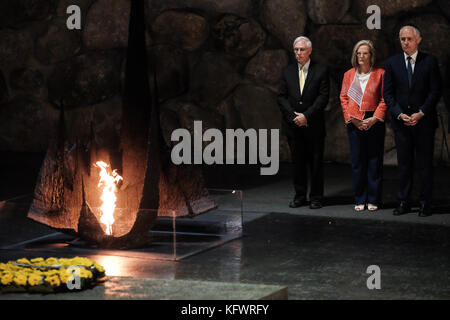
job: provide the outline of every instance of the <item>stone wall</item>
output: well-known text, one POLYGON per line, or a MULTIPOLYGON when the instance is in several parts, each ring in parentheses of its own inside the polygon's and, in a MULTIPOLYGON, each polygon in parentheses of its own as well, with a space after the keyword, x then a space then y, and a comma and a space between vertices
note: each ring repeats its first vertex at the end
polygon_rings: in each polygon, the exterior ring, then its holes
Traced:
MULTIPOLYGON (((203 128, 280 128, 281 116, 276 101, 277 86, 281 69, 295 60, 291 49, 293 39, 300 34, 311 38, 313 43, 312 59, 329 65, 331 69, 331 95, 326 111, 327 131, 325 158, 330 161, 349 162, 348 144, 338 97, 342 75, 350 66, 350 56, 353 45, 360 39, 373 39, 377 52, 377 61, 382 67, 387 57, 399 51, 398 30, 402 24, 411 21, 421 28, 423 35, 421 49, 438 57, 442 73, 450 67, 450 42, 445 39, 450 32, 450 4, 445 0, 156 0, 146 0, 147 9, 147 41, 150 57, 156 64, 162 120, 166 141, 170 143, 170 132, 177 127, 192 128, 192 120, 203 120, 203 128), (367 7, 376 3, 382 10, 381 30, 370 30, 366 27, 367 7)), ((0 151, 45 151, 58 117, 58 107, 62 99, 67 109, 67 117, 71 134, 82 137, 88 135, 92 122, 100 142, 111 142, 120 128, 121 91, 128 33, 129 0, 2 0, 0 4, 0 151), (72 4, 79 5, 82 15, 82 30, 68 30, 66 26, 66 8, 72 4)), ((395 147, 392 130, 388 127, 385 148, 386 164, 395 164, 395 147)), ((285 138, 281 137, 281 161, 289 161, 289 152, 285 138)), ((439 130, 436 136, 436 159, 440 160, 443 132, 439 130)), ((448 112, 442 98, 438 107, 447 129, 448 123, 448 112)))

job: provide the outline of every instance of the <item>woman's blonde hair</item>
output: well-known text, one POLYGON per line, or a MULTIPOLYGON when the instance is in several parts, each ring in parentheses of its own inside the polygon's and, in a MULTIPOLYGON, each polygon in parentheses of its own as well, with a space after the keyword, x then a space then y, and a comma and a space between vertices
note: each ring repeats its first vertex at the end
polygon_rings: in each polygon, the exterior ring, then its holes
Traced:
POLYGON ((358 50, 360 46, 364 45, 368 46, 371 57, 370 58, 370 66, 372 67, 375 63, 375 49, 373 45, 372 41, 368 40, 361 40, 354 46, 351 59, 351 63, 354 68, 357 68, 359 64, 358 65, 357 54, 357 50, 358 50))

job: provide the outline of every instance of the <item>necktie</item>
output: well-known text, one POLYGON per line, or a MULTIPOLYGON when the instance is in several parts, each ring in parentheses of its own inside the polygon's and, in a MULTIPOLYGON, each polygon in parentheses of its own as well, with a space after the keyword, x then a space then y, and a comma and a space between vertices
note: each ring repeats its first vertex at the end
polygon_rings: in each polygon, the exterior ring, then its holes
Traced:
POLYGON ((304 70, 304 66, 302 66, 300 76, 299 83, 300 81, 300 92, 302 95, 303 87, 304 89, 305 79, 304 70))
POLYGON ((407 65, 408 77, 409 87, 411 87, 412 78, 413 72, 411 62, 412 57, 408 56, 407 58, 408 62, 407 65))

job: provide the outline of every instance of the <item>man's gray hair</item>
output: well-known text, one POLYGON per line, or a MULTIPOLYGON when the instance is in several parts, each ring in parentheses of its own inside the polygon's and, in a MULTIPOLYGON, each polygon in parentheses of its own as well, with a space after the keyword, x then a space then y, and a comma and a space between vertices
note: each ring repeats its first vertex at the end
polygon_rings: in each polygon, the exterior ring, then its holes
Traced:
POLYGON ((295 46, 297 42, 301 41, 305 41, 307 46, 308 47, 312 47, 312 43, 310 39, 304 36, 300 36, 296 38, 293 43, 293 47, 295 46))
POLYGON ((406 25, 402 27, 399 32, 399 38, 401 35, 402 30, 407 29, 405 28, 409 28, 413 29, 413 31, 417 38, 420 38, 421 36, 420 31, 414 26, 408 25, 406 25))

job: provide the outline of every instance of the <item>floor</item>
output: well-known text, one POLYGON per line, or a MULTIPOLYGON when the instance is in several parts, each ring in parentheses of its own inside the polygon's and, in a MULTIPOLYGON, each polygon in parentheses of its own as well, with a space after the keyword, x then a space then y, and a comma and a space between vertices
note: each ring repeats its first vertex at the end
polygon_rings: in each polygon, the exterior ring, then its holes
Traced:
MULTIPOLYGON (((326 207, 314 211, 306 207, 292 209, 287 206, 293 195, 289 172, 289 164, 282 164, 279 174, 273 177, 258 177, 259 168, 252 167, 216 168, 204 168, 208 186, 212 188, 243 189, 243 237, 178 261, 170 261, 109 255, 100 250, 89 256, 105 266, 108 275, 143 278, 195 280, 288 286, 288 299, 450 299, 450 176, 450 168, 436 167, 435 186, 436 207, 434 216, 425 218, 417 217, 417 211, 400 217, 392 216, 392 209, 395 205, 396 168, 386 167, 384 173, 384 200, 382 209, 374 213, 355 213, 352 209, 351 179, 349 165, 330 164, 325 165, 326 207), (372 273, 367 271, 369 266, 378 266, 380 271, 379 283, 380 289, 368 289, 368 284, 373 283, 372 273)), ((26 210, 11 210, 7 208, 20 208, 21 196, 32 193, 42 155, 25 155, 10 154, 1 173, 0 201, 0 247, 50 234, 56 231, 26 218, 26 210)), ((21 250, 0 250, 0 262, 20 258, 28 253, 21 250)))

